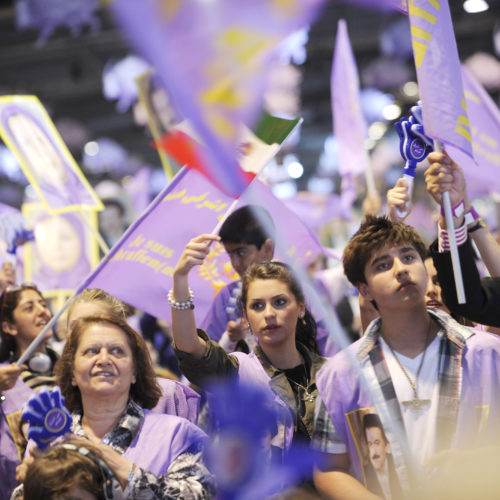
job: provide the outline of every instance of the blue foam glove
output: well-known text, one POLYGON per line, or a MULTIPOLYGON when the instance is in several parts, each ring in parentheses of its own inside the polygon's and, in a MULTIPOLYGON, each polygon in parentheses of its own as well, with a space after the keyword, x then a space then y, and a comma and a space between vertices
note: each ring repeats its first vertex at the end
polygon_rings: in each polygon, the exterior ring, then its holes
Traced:
POLYGON ((433 151, 433 143, 431 139, 425 135, 424 129, 422 123, 422 107, 418 104, 410 109, 410 118, 401 118, 395 125, 395 127, 400 139, 400 154, 405 161, 404 174, 414 177, 417 164, 425 159, 429 153, 433 151))
POLYGON ((60 387, 56 387, 52 390, 44 389, 30 398, 23 408, 22 415, 22 419, 29 422, 28 438, 34 440, 40 449, 45 449, 52 440, 70 431, 71 427, 72 419, 71 415, 64 405, 65 400, 60 391, 60 387))

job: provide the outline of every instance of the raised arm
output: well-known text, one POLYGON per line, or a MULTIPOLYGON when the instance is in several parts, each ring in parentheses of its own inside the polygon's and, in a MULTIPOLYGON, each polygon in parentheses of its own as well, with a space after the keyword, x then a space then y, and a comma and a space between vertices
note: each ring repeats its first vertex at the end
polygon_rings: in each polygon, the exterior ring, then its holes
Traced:
MULTIPOLYGON (((466 189, 466 182, 462 170, 459 165, 455 162, 445 153, 431 153, 428 158, 430 163, 430 168, 425 172, 425 177, 428 191, 440 205, 442 202, 442 192, 450 190, 452 206, 464 201, 464 215, 471 210, 471 205, 469 201, 466 189)), ((474 220, 467 225, 469 235, 475 243, 483 261, 488 271, 492 277, 500 277, 500 247, 487 227, 484 223, 474 220)), ((463 224, 464 220, 463 216, 455 219, 456 223, 455 226, 463 224)), ((444 217, 441 218, 440 226, 444 228, 445 224, 444 217)))
POLYGON ((409 213, 410 194, 409 194, 407 181, 401 176, 393 188, 387 191, 387 210, 389 219, 394 222, 403 222, 409 213), (405 214, 402 218, 397 211, 405 213, 405 214))
POLYGON ((202 264, 209 252, 210 244, 219 240, 218 236, 210 234, 203 234, 194 238, 188 243, 175 267, 173 275, 173 287, 171 295, 172 327, 172 333, 177 348, 186 353, 190 354, 196 358, 201 359, 206 351, 206 344, 204 340, 198 337, 193 310, 189 307, 181 309, 180 304, 190 302, 190 291, 188 281, 188 277, 189 273, 194 266, 202 264))

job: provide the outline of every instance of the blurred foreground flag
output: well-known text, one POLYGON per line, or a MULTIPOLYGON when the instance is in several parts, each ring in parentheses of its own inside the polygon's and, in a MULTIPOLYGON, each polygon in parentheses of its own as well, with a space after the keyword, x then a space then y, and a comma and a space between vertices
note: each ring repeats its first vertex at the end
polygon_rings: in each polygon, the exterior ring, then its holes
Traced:
POLYGON ((277 56, 280 42, 296 30, 309 24, 327 0, 256 0, 241 2, 230 0, 143 0, 139 3, 135 0, 112 0, 111 8, 119 24, 136 49, 155 69, 180 119, 188 119, 205 149, 203 153, 208 175, 228 194, 235 196, 247 185, 247 177, 242 170, 237 168, 237 150, 240 122, 250 127, 259 116, 269 68, 277 56))
POLYGON ((414 56, 423 110, 423 123, 426 135, 445 144, 454 146, 472 157, 472 143, 470 127, 462 84, 460 62, 449 7, 447 0, 408 0, 408 7, 414 56))

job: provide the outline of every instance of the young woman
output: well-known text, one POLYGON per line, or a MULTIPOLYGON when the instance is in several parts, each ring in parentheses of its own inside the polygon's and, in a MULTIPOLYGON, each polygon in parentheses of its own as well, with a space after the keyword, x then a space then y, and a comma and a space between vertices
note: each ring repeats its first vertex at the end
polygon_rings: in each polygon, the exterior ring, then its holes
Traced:
POLYGON ((188 285, 188 275, 193 267, 202 263, 209 251, 210 244, 219 238, 213 235, 203 234, 189 241, 174 270, 172 290, 169 294, 169 303, 172 309, 172 330, 181 369, 188 379, 196 385, 204 386, 209 378, 234 376, 245 382, 254 382, 266 388, 277 403, 287 410, 288 418, 279 424, 279 431, 271 443, 282 450, 288 450, 294 440, 310 441, 313 425, 316 394, 315 375, 325 360, 318 353, 315 321, 306 308, 302 290, 288 265, 277 262, 254 264, 247 270, 242 280, 242 307, 250 328, 258 342, 252 354, 239 353, 227 354, 223 348, 209 338, 205 332, 196 329, 195 318, 192 310, 194 306, 193 294, 188 285))
POLYGON ((53 366, 57 356, 46 344, 53 333, 49 332, 27 364, 27 366, 17 367, 13 364, 24 352, 31 343, 39 334, 52 317, 51 313, 40 291, 32 284, 8 286, 0 298, 0 323, 1 333, 0 356, 0 380, 3 392, 0 396, 0 474, 1 479, 0 500, 9 499, 11 490, 16 486, 15 471, 25 450, 26 440, 21 428, 21 411, 23 405, 36 390, 54 385, 53 366))

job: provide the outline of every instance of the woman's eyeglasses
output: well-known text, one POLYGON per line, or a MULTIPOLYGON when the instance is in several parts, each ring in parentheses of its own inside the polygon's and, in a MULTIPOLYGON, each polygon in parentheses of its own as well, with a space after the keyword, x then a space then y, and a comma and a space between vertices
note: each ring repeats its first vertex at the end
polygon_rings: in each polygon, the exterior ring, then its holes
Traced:
POLYGON ((0 314, 0 318, 2 318, 7 295, 11 293, 16 292, 22 291, 27 289, 31 289, 36 291, 40 293, 36 284, 29 282, 19 284, 12 284, 7 286, 3 292, 1 298, 0 314))

